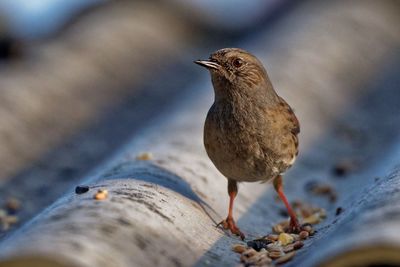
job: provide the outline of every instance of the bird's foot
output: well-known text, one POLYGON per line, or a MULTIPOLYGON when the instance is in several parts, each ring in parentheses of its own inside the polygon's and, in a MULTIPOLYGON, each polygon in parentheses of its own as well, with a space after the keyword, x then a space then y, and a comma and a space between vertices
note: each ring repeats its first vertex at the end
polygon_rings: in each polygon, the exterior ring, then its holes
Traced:
POLYGON ((301 232, 302 229, 301 228, 299 223, 298 222, 297 218, 291 218, 289 224, 289 232, 292 233, 297 233, 297 234, 301 232))
POLYGON ((227 230, 228 228, 231 232, 231 233, 238 236, 243 240, 245 239, 245 236, 236 225, 235 221, 231 217, 227 217, 226 219, 222 221, 218 224, 217 223, 217 227, 220 226, 227 230))

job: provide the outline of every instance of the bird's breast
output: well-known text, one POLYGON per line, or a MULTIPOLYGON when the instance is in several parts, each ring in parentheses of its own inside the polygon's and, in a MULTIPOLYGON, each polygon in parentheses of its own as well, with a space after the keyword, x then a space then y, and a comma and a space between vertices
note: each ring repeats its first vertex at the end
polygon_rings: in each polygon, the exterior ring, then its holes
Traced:
POLYGON ((273 152, 268 150, 260 141, 266 133, 258 127, 263 124, 263 121, 257 121, 257 116, 250 114, 251 110, 241 110, 239 113, 231 108, 219 107, 214 104, 208 113, 204 128, 204 144, 208 155, 219 171, 226 177, 239 181, 254 181, 267 180, 274 177, 273 162, 273 152))

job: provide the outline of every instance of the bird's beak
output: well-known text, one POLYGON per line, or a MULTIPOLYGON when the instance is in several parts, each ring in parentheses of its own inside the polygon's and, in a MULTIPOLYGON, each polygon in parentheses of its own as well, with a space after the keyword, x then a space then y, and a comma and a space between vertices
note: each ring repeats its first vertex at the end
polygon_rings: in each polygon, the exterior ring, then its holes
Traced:
POLYGON ((195 63, 206 68, 211 69, 219 69, 220 65, 217 63, 212 61, 206 60, 197 60, 193 62, 195 63))

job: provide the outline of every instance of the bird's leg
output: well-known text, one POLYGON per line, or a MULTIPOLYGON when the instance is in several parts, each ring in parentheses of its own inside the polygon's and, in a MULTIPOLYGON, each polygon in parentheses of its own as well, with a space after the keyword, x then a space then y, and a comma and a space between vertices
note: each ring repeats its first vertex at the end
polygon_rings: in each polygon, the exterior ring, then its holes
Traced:
POLYGON ((288 213, 290 217, 290 231, 294 232, 298 232, 301 230, 295 213, 289 203, 283 191, 282 175, 278 175, 273 181, 274 187, 280 198, 283 202, 287 209, 288 213))
POLYGON ((228 193, 230 198, 229 205, 228 215, 226 219, 219 223, 217 226, 222 225, 224 229, 228 229, 234 234, 238 236, 243 240, 244 240, 245 236, 236 225, 236 224, 233 218, 233 208, 234 200, 237 194, 238 190, 237 186, 237 182, 229 179, 228 182, 228 193))

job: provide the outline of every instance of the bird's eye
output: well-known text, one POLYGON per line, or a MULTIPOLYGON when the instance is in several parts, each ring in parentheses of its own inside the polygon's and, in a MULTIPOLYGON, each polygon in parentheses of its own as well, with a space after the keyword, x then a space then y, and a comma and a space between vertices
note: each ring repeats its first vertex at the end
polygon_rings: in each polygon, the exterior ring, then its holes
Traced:
POLYGON ((237 58, 235 59, 234 59, 232 63, 234 67, 238 68, 242 66, 243 65, 243 61, 241 59, 237 58))

